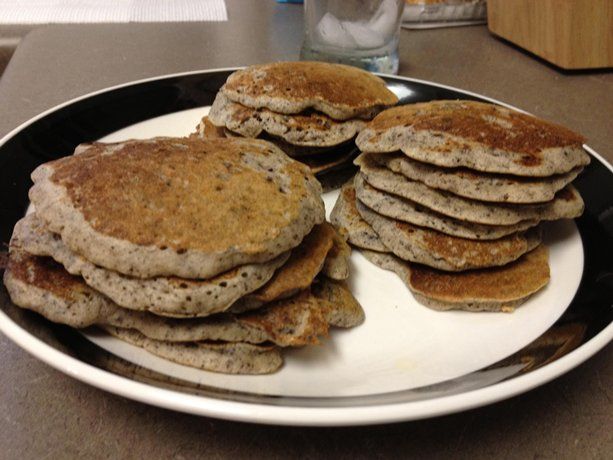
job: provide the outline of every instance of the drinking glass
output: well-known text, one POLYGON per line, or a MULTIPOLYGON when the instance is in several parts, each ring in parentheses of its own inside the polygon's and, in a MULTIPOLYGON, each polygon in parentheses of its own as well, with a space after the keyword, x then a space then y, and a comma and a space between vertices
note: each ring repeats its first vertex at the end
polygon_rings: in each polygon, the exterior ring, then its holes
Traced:
POLYGON ((305 0, 304 11, 305 33, 300 59, 334 62, 356 66, 367 70, 388 73, 397 73, 399 64, 398 44, 400 25, 405 0, 305 0))

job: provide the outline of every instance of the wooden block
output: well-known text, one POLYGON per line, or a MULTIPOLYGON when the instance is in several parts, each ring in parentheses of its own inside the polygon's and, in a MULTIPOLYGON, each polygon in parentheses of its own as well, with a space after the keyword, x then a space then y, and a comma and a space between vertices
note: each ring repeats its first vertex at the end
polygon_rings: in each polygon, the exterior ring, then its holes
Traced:
POLYGON ((550 62, 565 69, 579 69, 613 67, 613 0, 487 0, 488 26, 492 33, 508 40, 550 62))

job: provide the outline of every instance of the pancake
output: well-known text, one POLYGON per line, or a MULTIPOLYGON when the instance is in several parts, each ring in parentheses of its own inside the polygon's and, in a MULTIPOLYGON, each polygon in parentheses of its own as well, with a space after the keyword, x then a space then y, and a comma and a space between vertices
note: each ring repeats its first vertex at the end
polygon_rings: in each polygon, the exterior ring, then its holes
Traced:
POLYGON ((104 329, 111 334, 121 340, 144 349, 150 353, 176 363, 209 371, 231 374, 266 374, 274 372, 282 366, 283 360, 277 347, 271 346, 240 343, 191 342, 187 343, 166 342, 151 339, 134 330, 105 326, 104 329))
MULTIPOLYGON (((264 135, 260 135, 259 138, 272 143, 289 156, 307 165, 313 174, 318 175, 329 172, 344 166, 349 166, 357 153, 357 149, 352 141, 347 141, 340 144, 326 147, 306 147, 294 145, 274 136, 264 135)), ((201 121, 192 137, 199 137, 204 139, 242 137, 242 136, 227 129, 228 128, 217 127, 211 123, 208 117, 204 117, 201 121)))
POLYGON ((278 113, 294 114, 313 109, 338 120, 345 120, 356 117, 370 119, 382 109, 397 103, 398 99, 386 86, 382 79, 366 71, 349 66, 319 62, 280 62, 251 66, 233 73, 219 91, 231 100, 252 108, 266 108, 278 113))
POLYGON ((212 123, 208 116, 204 116, 196 127, 196 131, 191 135, 196 137, 210 139, 223 138, 230 137, 226 135, 226 129, 221 126, 217 126, 212 123))
POLYGON ((353 296, 346 282, 342 280, 336 281, 328 279, 324 276, 319 278, 312 286, 313 295, 319 299, 324 301, 326 319, 333 326, 346 328, 358 326, 364 322, 365 318, 365 314, 361 306, 353 296))
MULTIPOLYGON (((305 162, 309 160, 314 161, 321 161, 333 157, 346 157, 350 156, 355 157, 359 152, 354 142, 354 138, 339 144, 323 147, 314 147, 294 145, 287 142, 280 138, 263 133, 257 138, 269 141, 274 144, 292 158, 305 162)), ((236 136, 236 134, 226 130, 228 137, 236 136)))
POLYGON ((455 273, 445 272, 421 265, 408 263, 392 255, 369 251, 362 252, 374 264, 396 273, 408 287, 419 302, 433 309, 441 310, 493 311, 511 312, 548 283, 550 275, 548 263, 548 251, 544 245, 540 245, 516 261, 501 267, 455 273))
POLYGON ((291 296, 310 287, 314 279, 324 266, 327 255, 333 247, 336 230, 329 224, 325 223, 315 228, 313 232, 306 237, 302 244, 293 251, 289 259, 275 274, 268 283, 256 291, 238 300, 229 310, 234 313, 238 313, 257 308, 264 304, 291 296))
POLYGON ((348 237, 348 242, 353 245, 362 248, 382 252, 388 252, 389 250, 381 241, 377 234, 369 224, 362 219, 356 207, 356 196, 352 181, 343 184, 338 197, 330 216, 330 221, 337 227, 346 230, 348 237))
MULTIPOLYGON (((257 137, 272 143, 278 147, 292 158, 313 157, 323 156, 325 154, 339 154, 341 150, 345 153, 351 153, 355 155, 357 148, 352 140, 346 142, 341 144, 324 147, 318 147, 300 146, 291 144, 278 137, 269 135, 264 132, 257 137)), ((231 138, 235 137, 242 138, 243 136, 225 127, 217 126, 213 125, 207 116, 203 117, 192 136, 203 138, 231 138)))
POLYGON ((429 229, 394 220, 376 213, 358 200, 356 204, 357 210, 365 221, 372 226, 385 246, 402 259, 423 264, 446 271, 456 271, 504 265, 515 260, 525 253, 537 246, 540 242, 540 232, 538 227, 527 232, 514 234, 500 239, 479 241, 455 237, 429 229))
POLYGON ((31 174, 35 184, 29 194, 39 216, 50 230, 59 234, 69 248, 99 266, 135 277, 172 276, 206 279, 242 264, 265 262, 298 245, 313 226, 324 221, 324 209, 319 183, 305 166, 288 158, 282 151, 266 141, 239 139, 213 139, 209 140, 160 138, 122 143, 120 147, 95 143, 83 153, 41 165, 31 174))
POLYGON ((343 228, 336 228, 334 234, 333 244, 326 258, 321 272, 326 276, 334 280, 345 280, 349 277, 350 265, 351 248, 347 242, 348 234, 343 228))
POLYGON ((365 121, 360 119, 352 119, 340 121, 335 120, 323 114, 315 112, 288 115, 274 112, 266 108, 254 109, 229 100, 223 93, 218 93, 208 115, 209 120, 216 126, 225 127, 233 132, 249 138, 255 138, 265 132, 293 145, 313 147, 321 147, 337 145, 354 138, 365 125, 365 121))
POLYGON ((362 174, 356 174, 354 182, 357 198, 363 203, 378 213, 388 217, 407 222, 416 225, 433 229, 449 235, 470 239, 485 240, 497 239, 517 232, 525 230, 538 224, 538 220, 529 220, 510 225, 484 225, 450 218, 399 196, 383 192, 369 185, 363 178, 362 174))
POLYGON ((206 280, 188 279, 173 277, 136 278, 99 267, 70 250, 57 235, 49 232, 33 212, 19 221, 15 226, 11 243, 34 255, 49 256, 61 264, 70 274, 82 276, 87 284, 104 294, 120 306, 135 310, 151 311, 164 315, 178 315, 203 316, 226 310, 239 299, 261 287, 272 278, 276 270, 286 262, 290 256, 289 251, 271 261, 260 264, 243 265, 206 280))
POLYGON ((5 282, 13 303, 36 312, 52 321, 78 328, 96 325, 133 329, 150 338, 170 342, 215 341, 257 343, 270 342, 282 347, 305 345, 319 343, 319 337, 328 335, 328 324, 341 327, 352 327, 361 323, 360 316, 361 308, 345 285, 323 278, 318 284, 318 293, 303 292, 290 298, 270 303, 260 310, 240 315, 222 314, 200 319, 171 319, 144 312, 139 312, 121 308, 108 298, 86 285, 80 277, 71 275, 50 258, 31 255, 13 246, 9 259, 9 265, 5 273, 5 282), (333 291, 334 295, 321 294, 333 291))
POLYGON ((582 170, 580 166, 573 169, 567 173, 559 174, 543 178, 534 178, 478 172, 465 168, 444 168, 413 160, 402 154, 391 154, 387 155, 374 155, 374 159, 383 166, 412 180, 419 181, 433 188, 447 191, 463 197, 485 201, 515 203, 532 203, 551 201, 557 192, 573 181, 582 170))
POLYGON ((479 171, 535 177, 543 177, 565 173, 589 163, 589 157, 582 148, 585 138, 563 127, 497 105, 470 101, 433 101, 400 106, 384 111, 372 120, 358 135, 356 142, 361 151, 379 153, 401 151, 411 159, 446 167, 465 167, 479 171))
POLYGON ((49 258, 33 256, 18 248, 13 247, 10 251, 7 266, 4 272, 3 280, 12 302, 21 307, 37 312, 53 322, 59 323, 78 328, 86 327, 95 323, 102 316, 106 314, 110 301, 85 284, 81 278, 69 274, 58 264, 49 258))
POLYGON ((153 339, 174 342, 183 342, 209 340, 232 342, 260 343, 269 342, 281 347, 306 345, 319 343, 319 337, 328 335, 328 324, 335 320, 335 315, 340 315, 345 318, 350 316, 342 312, 346 309, 341 303, 333 304, 306 291, 292 297, 273 302, 258 310, 240 315, 220 314, 204 318, 177 319, 165 318, 148 313, 136 312, 117 307, 112 313, 98 320, 95 324, 108 324, 119 327, 134 329, 153 339))
POLYGON ((584 206, 583 200, 576 189, 570 184, 556 194, 554 199, 550 202, 535 204, 514 204, 492 203, 469 199, 444 191, 434 189, 420 182, 411 180, 401 174, 395 173, 373 161, 371 156, 361 154, 354 162, 359 165, 361 174, 370 185, 380 190, 405 198, 439 213, 460 220, 490 225, 513 225, 528 220, 552 220, 578 217, 583 212, 584 206))
POLYGON ((330 172, 343 167, 351 167, 356 151, 352 148, 350 149, 340 148, 338 152, 328 154, 324 154, 315 156, 301 157, 297 159, 307 165, 311 170, 311 172, 319 177, 322 174, 330 172))
MULTIPOLYGON (((61 240, 42 227, 35 215, 31 214, 17 223, 11 243, 35 255, 52 257, 66 268, 71 274, 83 276, 85 282, 111 299, 120 306, 134 310, 150 311, 158 315, 172 317, 188 317, 205 316, 230 309, 234 312, 254 308, 271 301, 288 297, 309 287, 315 277, 323 268, 328 254, 335 244, 336 232, 331 225, 326 223, 315 227, 291 253, 280 256, 270 262, 254 266, 243 266, 207 280, 191 280, 173 277, 159 277, 148 279, 135 278, 100 268, 67 249, 61 240), (245 285, 258 286, 246 292, 245 285)), ((341 260, 331 263, 342 264, 341 260)))

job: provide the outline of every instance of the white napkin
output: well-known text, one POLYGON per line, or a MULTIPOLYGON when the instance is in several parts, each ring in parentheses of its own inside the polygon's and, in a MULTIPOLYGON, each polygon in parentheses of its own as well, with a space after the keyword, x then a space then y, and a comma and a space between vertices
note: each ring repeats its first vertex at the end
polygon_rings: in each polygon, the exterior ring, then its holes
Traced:
POLYGON ((0 0, 0 24, 35 24, 58 23, 116 23, 139 22, 178 22, 201 21, 227 21, 228 17, 224 0, 0 0))

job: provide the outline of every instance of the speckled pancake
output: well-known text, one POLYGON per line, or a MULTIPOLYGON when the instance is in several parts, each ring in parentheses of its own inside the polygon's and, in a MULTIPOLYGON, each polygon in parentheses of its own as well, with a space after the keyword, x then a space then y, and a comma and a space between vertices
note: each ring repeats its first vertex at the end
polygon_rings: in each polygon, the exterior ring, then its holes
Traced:
POLYGON ((447 191, 463 197, 485 201, 515 203, 533 203, 551 201, 557 192, 573 181, 581 171, 583 167, 576 167, 567 173, 555 175, 543 178, 534 178, 478 172, 465 168, 451 168, 439 167, 413 160, 402 154, 394 153, 382 155, 373 154, 373 158, 383 166, 410 179, 422 182, 430 187, 447 191))
POLYGON ((242 264, 265 262, 298 245, 313 226, 324 221, 324 209, 320 185, 306 166, 292 160, 269 142, 249 139, 183 139, 160 138, 122 143, 121 147, 93 144, 86 152, 41 165, 31 174, 35 184, 29 194, 39 216, 50 230, 59 234, 70 249, 102 267, 136 277, 171 276, 206 279, 242 264))
POLYGON ((120 306, 134 310, 151 311, 161 315, 171 315, 204 316, 226 310, 241 297, 258 289, 272 278, 276 270, 288 260, 289 252, 283 254, 270 261, 259 264, 243 265, 206 280, 171 277, 137 278, 99 267, 69 249, 57 234, 50 233, 33 212, 16 223, 10 244, 17 246, 34 255, 51 257, 63 265, 70 274, 82 276, 87 284, 104 294, 120 306))
POLYGON ((373 211, 358 200, 356 204, 357 210, 365 221, 372 226, 385 246, 402 259, 423 264, 446 271, 458 271, 471 269, 504 265, 515 260, 525 253, 537 246, 540 242, 540 232, 538 227, 523 233, 518 233, 495 240, 472 240, 450 236, 436 231, 385 217, 373 211))
POLYGON ((326 258, 322 269, 322 273, 329 278, 336 280, 345 280, 349 277, 351 248, 347 242, 348 236, 347 231, 342 228, 336 228, 334 234, 333 244, 326 258))
POLYGON ((79 328, 86 327, 95 323, 105 312, 111 301, 90 287, 79 277, 68 274, 61 266, 50 258, 33 256, 16 247, 11 247, 7 265, 4 274, 3 280, 12 302, 21 307, 37 312, 51 321, 79 328))
POLYGON ((282 347, 297 346, 319 343, 319 338, 328 335, 328 325, 343 327, 352 327, 361 323, 363 319, 363 312, 345 285, 325 278, 317 282, 317 292, 304 291, 290 298, 270 303, 257 311, 241 315, 221 314, 201 319, 170 319, 144 312, 137 312, 119 307, 109 299, 85 284, 81 278, 70 274, 60 265, 47 257, 33 256, 13 246, 5 275, 5 283, 13 302, 21 307, 33 310, 52 321, 78 328, 99 325, 133 329, 152 339, 173 342, 215 341, 257 343, 270 342, 282 347))
MULTIPOLYGON (((337 169, 342 166, 349 165, 358 152, 352 140, 334 146, 322 147, 306 147, 294 145, 274 136, 270 136, 265 134, 260 134, 259 138, 270 142, 276 146, 289 156, 309 166, 312 173, 318 175, 337 169)), ((206 138, 204 139, 244 137, 231 131, 226 128, 216 127, 211 123, 208 117, 204 117, 201 121, 192 137, 206 138)))
POLYGON ((119 339, 144 349, 150 353, 179 364, 215 372, 231 374, 266 374, 274 372, 282 366, 283 362, 279 349, 273 346, 257 345, 242 343, 193 342, 185 343, 167 342, 151 339, 134 330, 107 326, 103 328, 119 339))
POLYGON ((457 100, 453 101, 437 101, 399 106, 382 112, 358 135, 356 142, 361 151, 379 153, 401 151, 412 159, 447 167, 465 167, 479 171, 537 177, 566 173, 577 167, 588 164, 590 160, 582 147, 585 138, 563 127, 497 105, 478 102, 457 100))
POLYGON ((396 273, 409 288, 419 302, 433 309, 441 310, 493 311, 511 312, 548 283, 550 275, 548 263, 548 251, 544 245, 540 245, 516 261, 501 267, 455 273, 445 272, 421 265, 409 263, 393 255, 369 251, 362 252, 374 264, 396 273))
MULTIPOLYGON (((44 228, 33 213, 16 224, 11 244, 35 255, 52 257, 63 266, 69 273, 82 276, 87 284, 104 294, 120 306, 134 310, 149 311, 158 315, 170 317, 201 317, 230 309, 234 312, 255 308, 271 301, 288 297, 309 287, 315 277, 325 265, 329 253, 336 244, 337 234, 333 227, 326 223, 316 226, 290 254, 286 253, 270 262, 256 265, 246 265, 206 280, 192 280, 173 277, 135 278, 98 267, 68 249, 58 237, 44 228), (257 285, 260 290, 251 289, 247 292, 245 286, 257 285)), ((335 254, 331 259, 342 259, 347 255, 335 254)), ((342 260, 332 260, 331 265, 342 265, 342 260)))
POLYGON ((320 147, 337 145, 354 138, 360 130, 365 126, 366 122, 360 119, 352 119, 340 121, 335 120, 323 114, 315 112, 289 115, 274 112, 266 108, 254 109, 229 100, 223 93, 218 93, 208 115, 209 120, 216 126, 223 126, 244 137, 255 138, 259 136, 264 132, 277 137, 290 144, 301 146, 320 147))
POLYGON ((336 230, 329 224, 325 223, 316 227, 292 253, 287 262, 279 269, 268 283, 256 291, 239 299, 229 310, 237 313, 257 308, 271 301, 289 297, 309 287, 317 275, 324 266, 327 255, 333 247, 336 230))
POLYGON ((533 204, 513 204, 485 202, 461 197, 445 191, 434 189, 420 182, 411 180, 404 175, 395 173, 373 161, 371 156, 361 155, 354 162, 360 166, 360 171, 366 181, 372 186, 378 189, 410 200, 442 214, 460 220, 490 225, 512 225, 528 220, 552 220, 578 217, 584 209, 584 203, 577 190, 570 184, 556 194, 553 200, 545 203, 533 204))
POLYGON ((300 346, 319 343, 319 338, 328 335, 328 325, 347 328, 356 326, 362 323, 364 319, 364 312, 345 284, 322 277, 316 285, 318 289, 312 293, 308 291, 304 291, 290 298, 268 304, 257 311, 245 313, 236 317, 239 322, 259 330, 265 331, 266 335, 275 343, 284 346, 300 346))
POLYGON ((327 322, 333 326, 346 328, 358 326, 363 323, 365 319, 365 314, 361 306, 352 294, 347 282, 342 280, 338 281, 332 280, 322 275, 312 286, 312 292, 315 297, 330 305, 324 308, 327 322))
POLYGON ((211 139, 225 138, 230 136, 226 136, 226 129, 222 126, 217 126, 212 123, 208 116, 204 116, 196 127, 196 131, 190 136, 195 137, 211 139))
POLYGON ((348 237, 348 242, 353 245, 362 248, 369 249, 374 251, 385 252, 390 251, 381 241, 378 235, 369 224, 362 219, 356 207, 356 196, 352 180, 343 185, 333 209, 330 215, 331 222, 337 227, 346 230, 348 237))
POLYGON ((398 99, 386 86, 382 79, 368 72, 349 66, 319 62, 280 62, 251 66, 233 73, 219 91, 233 101, 252 108, 267 108, 275 112, 287 114, 299 113, 309 109, 314 109, 338 120, 344 120, 356 117, 370 119, 382 109, 397 103, 398 99))
POLYGON ((517 232, 525 230, 538 224, 538 219, 522 221, 516 224, 502 226, 498 225, 486 225, 454 219, 426 208, 412 201, 393 194, 383 192, 373 187, 366 182, 361 174, 356 174, 354 182, 357 198, 370 208, 382 215, 416 225, 433 229, 449 235, 470 239, 489 240, 500 238, 517 232))

